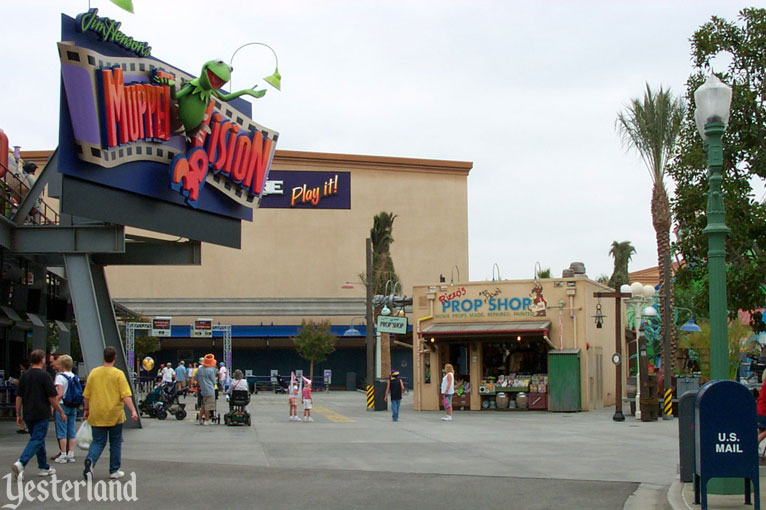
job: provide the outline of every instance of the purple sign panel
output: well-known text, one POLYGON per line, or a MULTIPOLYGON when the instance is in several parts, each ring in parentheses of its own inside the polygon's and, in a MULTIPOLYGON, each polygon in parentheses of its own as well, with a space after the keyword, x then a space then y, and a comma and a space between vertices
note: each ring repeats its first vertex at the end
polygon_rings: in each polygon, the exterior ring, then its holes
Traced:
POLYGON ((277 171, 271 170, 268 177, 259 208, 312 209, 351 209, 350 190, 350 172, 277 171))

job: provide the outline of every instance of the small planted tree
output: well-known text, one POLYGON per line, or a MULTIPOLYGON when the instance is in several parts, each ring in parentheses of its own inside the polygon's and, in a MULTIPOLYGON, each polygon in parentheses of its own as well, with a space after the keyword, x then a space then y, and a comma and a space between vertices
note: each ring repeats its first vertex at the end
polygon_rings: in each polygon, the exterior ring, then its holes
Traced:
POLYGON ((327 356, 335 350, 335 345, 338 339, 336 335, 332 334, 330 330, 330 322, 327 320, 317 323, 312 320, 307 320, 303 319, 301 328, 297 336, 291 338, 296 347, 298 354, 310 363, 310 367, 309 378, 313 380, 313 374, 314 364, 326 360, 327 356))

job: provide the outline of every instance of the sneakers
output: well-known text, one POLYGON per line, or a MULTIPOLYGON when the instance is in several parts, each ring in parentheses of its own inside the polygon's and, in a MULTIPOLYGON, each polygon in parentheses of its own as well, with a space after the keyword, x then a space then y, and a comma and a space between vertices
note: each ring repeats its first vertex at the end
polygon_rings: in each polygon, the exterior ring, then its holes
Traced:
POLYGON ((111 479, 119 479, 125 477, 125 473, 123 471, 119 470, 115 472, 110 474, 109 477, 111 479))
POLYGON ((38 476, 43 477, 50 476, 56 473, 56 469, 48 467, 50 468, 44 469, 40 469, 38 472, 38 476))
POLYGON ((61 452, 56 456, 54 458, 54 462, 63 464, 68 462, 68 455, 65 453, 61 452))
POLYGON ((84 464, 83 476, 86 481, 90 479, 92 479, 93 474, 92 469, 92 463, 91 459, 86 457, 84 464))
POLYGON ((11 466, 14 477, 14 479, 19 480, 23 480, 23 478, 24 466, 19 462, 21 461, 16 461, 11 466))
POLYGON ((452 421, 452 417, 448 415, 441 418, 444 421, 452 421))
POLYGON ((75 463, 76 461, 75 456, 73 451, 68 452, 68 453, 66 458, 68 463, 75 463))
POLYGON ((309 416, 306 421, 308 422, 312 422, 314 421, 313 418, 312 418, 309 416))

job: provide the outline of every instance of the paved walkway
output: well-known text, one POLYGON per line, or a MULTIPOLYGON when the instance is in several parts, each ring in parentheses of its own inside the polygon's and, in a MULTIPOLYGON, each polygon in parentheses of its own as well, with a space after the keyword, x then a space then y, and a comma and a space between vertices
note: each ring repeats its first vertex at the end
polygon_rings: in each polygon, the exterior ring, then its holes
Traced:
MULTIPOLYGON (((667 489, 676 477, 677 455, 677 421, 643 423, 630 417, 623 423, 612 422, 612 409, 581 413, 513 412, 456 412, 453 422, 442 422, 440 412, 412 412, 411 394, 405 395, 398 424, 391 421, 390 413, 365 411, 363 394, 352 392, 315 393, 314 423, 288 422, 286 396, 260 393, 250 403, 253 427, 197 426, 190 417, 185 421, 145 419, 143 430, 126 430, 122 469, 137 472, 139 501, 133 508, 156 508, 171 502, 189 502, 188 508, 202 508, 225 500, 227 508, 362 508, 418 507, 423 508, 480 507, 535 508, 666 508, 667 489)), ((5 474, 22 449, 27 436, 15 435, 12 422, 0 422, 0 467, 0 475, 5 474)), ((56 465, 62 478, 80 479, 82 467, 78 464, 56 465)), ((95 480, 105 479, 107 460, 104 456, 96 469, 95 480)), ((55 452, 53 426, 48 439, 49 452, 55 452)), ((4 479, 0 479, 0 506, 5 498, 4 479)), ((54 502, 47 501, 34 508, 58 508, 54 502)))

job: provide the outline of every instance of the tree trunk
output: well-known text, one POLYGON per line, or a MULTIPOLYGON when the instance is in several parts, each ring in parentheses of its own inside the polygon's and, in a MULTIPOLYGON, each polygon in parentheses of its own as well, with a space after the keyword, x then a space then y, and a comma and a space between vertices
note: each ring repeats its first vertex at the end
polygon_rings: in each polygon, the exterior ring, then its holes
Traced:
POLYGON ((391 369, 391 351, 390 334, 383 332, 380 334, 381 340, 381 379, 388 379, 390 375, 391 369))
POLYGON ((313 378, 314 362, 312 361, 310 361, 310 366, 309 381, 310 379, 313 383, 313 378))
POLYGON ((661 338, 670 344, 670 360, 666 360, 664 348, 662 354, 662 361, 663 367, 668 367, 666 374, 672 375, 676 362, 677 351, 675 325, 673 312, 674 298, 674 292, 672 280, 672 265, 670 259, 670 232, 671 220, 670 207, 667 193, 662 183, 658 181, 653 188, 651 207, 653 225, 656 235, 660 284, 660 296, 661 338))

